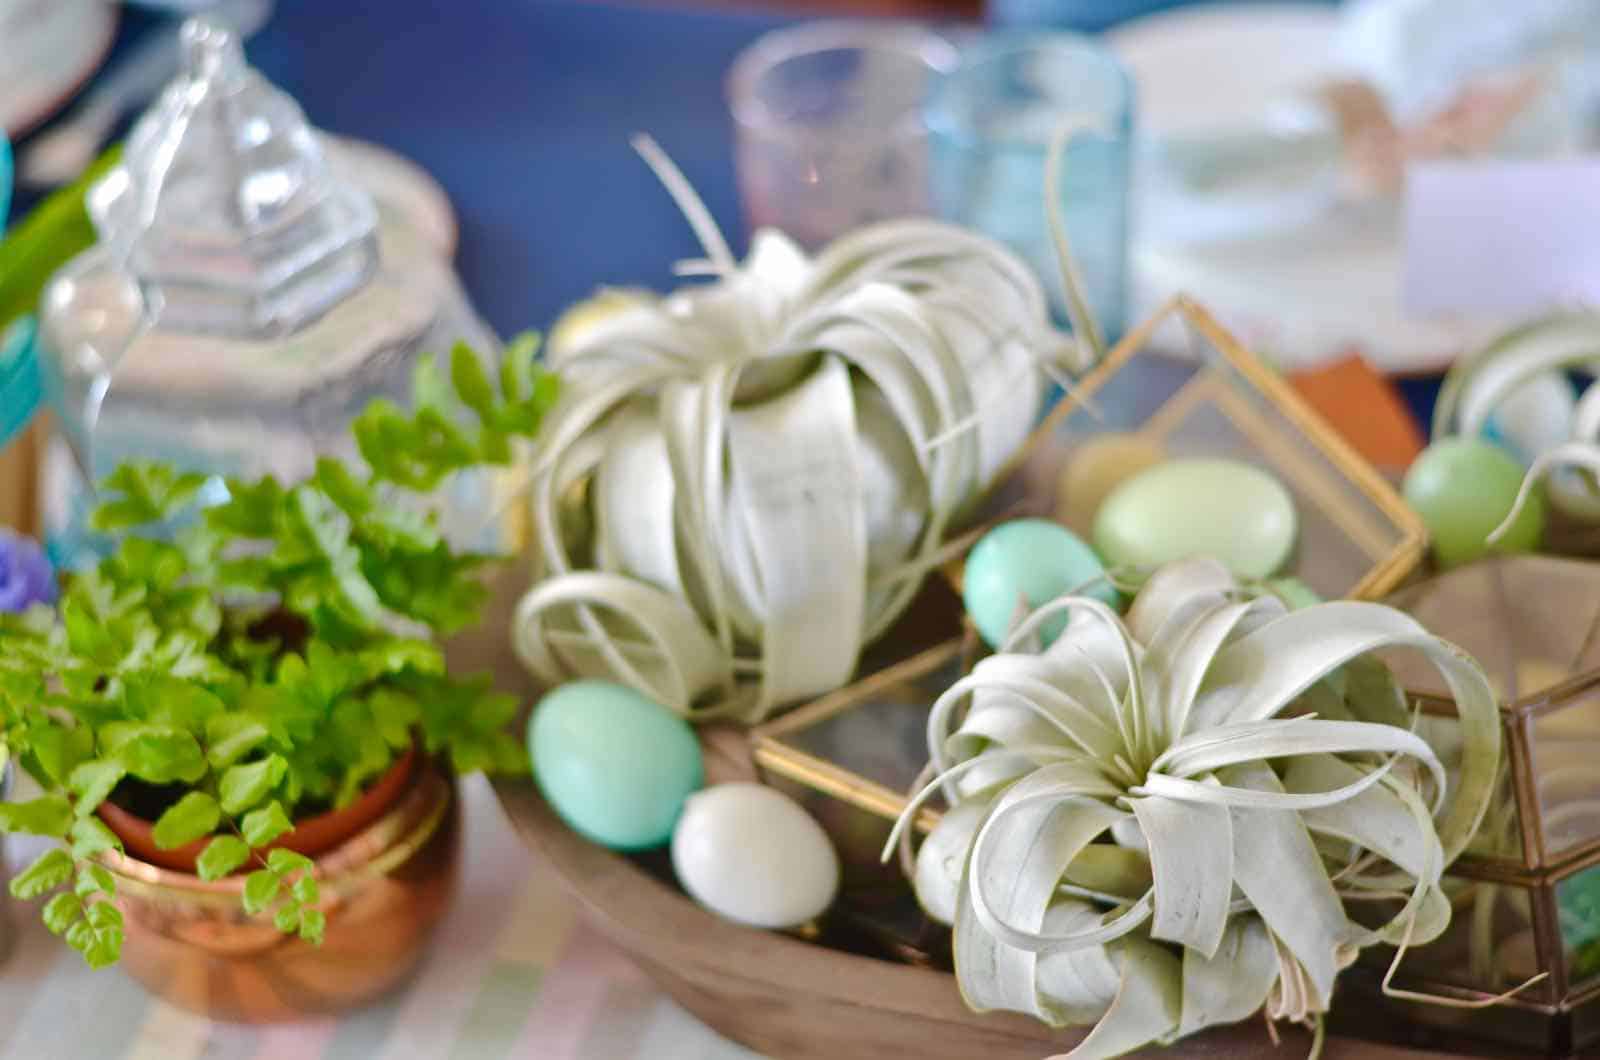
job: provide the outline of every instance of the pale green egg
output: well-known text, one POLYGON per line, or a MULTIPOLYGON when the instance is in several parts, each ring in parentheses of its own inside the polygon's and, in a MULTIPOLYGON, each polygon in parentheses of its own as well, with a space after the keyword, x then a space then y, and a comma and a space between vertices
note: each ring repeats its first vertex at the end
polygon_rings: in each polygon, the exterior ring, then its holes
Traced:
POLYGON ((1449 568, 1470 562, 1493 551, 1520 552, 1536 550, 1542 538, 1545 519, 1543 492, 1536 489, 1506 535, 1493 546, 1486 539, 1510 512, 1524 477, 1524 469, 1507 451, 1480 438, 1452 437, 1431 444, 1415 461, 1403 481, 1403 495, 1427 525, 1435 559, 1440 568, 1449 568))
MULTIPOLYGON (((1104 579, 1105 569, 1091 547, 1065 527, 1049 520, 1033 518, 1008 521, 991 530, 971 549, 965 564, 962 588, 965 608, 986 643, 995 648, 1003 642, 1016 617, 1077 590, 1116 607, 1120 596, 1104 579)), ((1043 625, 1040 639, 1047 644, 1055 639, 1068 620, 1063 614, 1043 625)))
POLYGON ((1229 459, 1181 459, 1162 462, 1125 481, 1103 503, 1095 520, 1094 545, 1111 568, 1129 567, 1149 571, 1164 564, 1196 555, 1215 557, 1240 578, 1265 578, 1280 569, 1290 556, 1297 535, 1297 514, 1289 492, 1276 477, 1254 465, 1229 459))
POLYGON ((682 719, 628 686, 605 681, 581 680, 560 686, 543 696, 529 720, 528 737, 534 777, 547 802, 571 828, 593 841, 617 850, 645 850, 666 844, 689 796, 703 785, 704 774, 701 750, 692 728, 682 719))

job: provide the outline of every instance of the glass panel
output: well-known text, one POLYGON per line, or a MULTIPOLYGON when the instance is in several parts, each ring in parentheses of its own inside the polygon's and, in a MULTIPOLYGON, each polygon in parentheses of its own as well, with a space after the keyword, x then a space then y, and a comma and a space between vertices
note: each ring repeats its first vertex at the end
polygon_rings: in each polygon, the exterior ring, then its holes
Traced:
MULTIPOLYGON (((1600 639, 1594 635, 1600 619, 1600 565, 1542 555, 1509 557, 1463 567, 1396 593, 1389 602, 1413 615, 1433 632, 1463 647, 1484 666, 1502 700, 1508 703, 1533 696, 1583 671, 1600 665, 1600 639)), ((1414 692, 1442 696, 1448 694, 1433 668, 1415 658, 1395 663, 1404 684, 1414 692)))
POLYGON ((1600 983, 1600 864, 1581 871, 1558 882, 1556 888, 1559 930, 1568 971, 1569 991, 1575 992, 1600 983))
POLYGON ((1533 767, 1541 812, 1546 864, 1600 838, 1600 686, 1576 694, 1568 703, 1534 717, 1533 767))
POLYGON ((1226 458, 1252 464, 1273 474, 1290 492, 1298 518, 1298 543, 1282 574, 1296 575, 1325 598, 1337 598, 1388 584, 1403 574, 1410 550, 1419 543, 1398 499, 1368 466, 1352 456, 1294 395, 1277 391, 1276 379, 1252 355, 1228 341, 1225 349, 1209 340, 1200 326, 1204 314, 1183 310, 1167 321, 1141 346, 1121 346, 1101 369, 1088 376, 1050 417, 1019 476, 999 500, 1032 514, 1055 515, 1080 530, 1089 525, 1108 486, 1083 469, 1093 442, 1096 462, 1148 454, 1132 471, 1169 458, 1226 458), (1116 458, 1104 456, 1110 434, 1123 449, 1116 458), (1062 482, 1092 483, 1073 496, 1062 482))
MULTIPOLYGON (((1441 985, 1492 996, 1522 984, 1542 971, 1538 958, 1532 896, 1529 888, 1447 876, 1444 886, 1454 908, 1450 924, 1443 936, 1431 943, 1408 951, 1395 981, 1396 986, 1428 993, 1441 985)), ((1519 996, 1528 1001, 1554 1001, 1553 991, 1548 980, 1528 988, 1519 996)), ((1386 968, 1393 955, 1392 949, 1377 946, 1362 958, 1372 968, 1386 968)))

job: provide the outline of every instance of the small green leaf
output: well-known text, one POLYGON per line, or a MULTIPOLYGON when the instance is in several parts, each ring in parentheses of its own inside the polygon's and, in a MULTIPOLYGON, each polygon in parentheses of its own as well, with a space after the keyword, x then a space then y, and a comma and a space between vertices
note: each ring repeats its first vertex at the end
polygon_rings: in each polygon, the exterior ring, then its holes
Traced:
POLYGON ((61 838, 67 834, 73 818, 72 804, 62 795, 48 795, 25 802, 19 803, 0 802, 0 832, 17 832, 61 838))
POLYGON ((301 911, 300 916, 299 934, 302 939, 315 945, 321 945, 324 939, 325 923, 325 913, 318 909, 306 908, 301 911))
POLYGON ((461 402, 476 413, 485 425, 492 424, 495 416, 495 396, 493 387, 483 369, 477 354, 465 342, 457 342, 451 351, 451 381, 461 402))
POLYGON ((87 859, 106 851, 114 850, 121 852, 123 848, 122 842, 97 816, 78 817, 73 823, 71 829, 72 844, 71 849, 74 856, 80 859, 87 859))
POLYGON ((245 840, 252 848, 261 848, 290 831, 293 826, 280 801, 274 800, 262 808, 252 811, 244 816, 241 823, 241 829, 245 840))
MULTIPOLYGON (((153 784, 194 783, 207 773, 206 761, 197 739, 186 731, 168 726, 144 725, 144 730, 120 742, 116 748, 117 758, 130 774, 153 784)), ((102 727, 102 735, 113 726, 102 727)))
POLYGON ((248 914, 255 915, 266 909, 278 896, 281 881, 276 873, 264 869, 252 872, 246 877, 243 894, 243 907, 248 914))
POLYGON ((105 532, 131 528, 169 520, 184 509, 206 481, 206 476, 198 473, 181 473, 170 465, 145 461, 125 461, 100 483, 100 492, 113 498, 94 512, 91 518, 92 528, 105 532))
POLYGON ((397 750, 409 746, 412 741, 412 729, 421 721, 421 709, 416 699, 408 694, 391 688, 378 688, 368 700, 373 722, 386 743, 397 750))
POLYGON ((320 900, 320 889, 317 881, 311 874, 307 873, 298 877, 292 886, 292 893, 296 901, 304 905, 314 905, 320 900))
POLYGON ((123 658, 124 648, 105 625, 82 604, 77 596, 71 594, 62 602, 61 615, 69 649, 77 655, 100 667, 112 668, 123 658))
POLYGON ((274 923, 277 930, 285 934, 294 933, 301 923, 301 910, 295 905, 286 905, 279 908, 274 915, 274 923))
POLYGON ((247 538, 267 538, 274 535, 284 493, 278 481, 270 476, 264 476, 253 483, 231 478, 226 481, 230 500, 206 510, 205 517, 208 526, 224 533, 247 538))
POLYGON ((115 895, 116 891, 115 879, 105 867, 92 863, 81 865, 75 887, 75 893, 84 898, 96 893, 104 894, 109 897, 115 895))
POLYGON ((238 815, 258 805, 282 780, 288 764, 282 756, 274 754, 258 761, 230 767, 222 774, 219 785, 219 793, 222 810, 230 815, 238 815))
POLYGON ((27 733, 27 749, 50 780, 59 784, 66 782, 73 769, 93 751, 93 732, 88 726, 82 725, 70 728, 48 721, 38 724, 31 724, 27 733))
POLYGON ((42 909, 42 920, 51 933, 59 936, 63 934, 84 915, 84 904, 81 898, 73 892, 61 892, 54 896, 42 909))
POLYGON ((358 519, 372 511, 377 503, 370 487, 356 479, 342 462, 328 457, 322 457, 317 460, 315 472, 312 479, 329 499, 352 519, 358 519))
POLYGON ((69 928, 68 942, 81 952, 87 964, 94 969, 103 968, 115 963, 119 959, 124 937, 123 916, 111 902, 101 901, 88 905, 84 920, 78 923, 87 925, 90 930, 87 936, 80 932, 75 940, 69 928))
POLYGON ((73 861, 66 851, 58 847, 52 847, 37 858, 29 867, 12 879, 9 886, 12 896, 22 900, 33 899, 63 884, 71 877, 73 870, 73 861))
POLYGON ((283 848, 276 848, 268 852, 268 865, 275 872, 282 875, 299 870, 309 870, 313 868, 313 863, 309 857, 283 848))
POLYGON ((109 902, 100 901, 87 905, 85 915, 90 924, 97 929, 120 928, 124 925, 123 915, 115 905, 109 902))
POLYGON ((419 356, 413 369, 412 386, 412 408, 432 407, 443 410, 451 405, 452 395, 439 370, 436 356, 430 353, 419 356))
POLYGON ((214 693, 191 681, 167 674, 158 674, 128 681, 128 702, 131 709, 152 723, 192 732, 203 732, 209 719, 223 715, 226 706, 214 693))
POLYGON ((231 835, 219 835, 210 841, 197 860, 197 869, 201 879, 209 882, 223 878, 244 864, 250 856, 250 848, 243 840, 231 835))
POLYGON ((74 808, 79 817, 86 817, 94 812, 127 773, 120 761, 107 759, 85 762, 76 767, 68 777, 68 787, 76 797, 74 808))
POLYGON ((269 732, 265 724, 255 718, 238 714, 221 714, 209 719, 206 724, 207 758, 213 768, 224 769, 258 747, 269 738, 269 732))
POLYGON ((221 809, 216 799, 205 792, 191 791, 166 810, 154 824, 153 839, 158 847, 165 850, 175 849, 214 832, 221 820, 221 809))

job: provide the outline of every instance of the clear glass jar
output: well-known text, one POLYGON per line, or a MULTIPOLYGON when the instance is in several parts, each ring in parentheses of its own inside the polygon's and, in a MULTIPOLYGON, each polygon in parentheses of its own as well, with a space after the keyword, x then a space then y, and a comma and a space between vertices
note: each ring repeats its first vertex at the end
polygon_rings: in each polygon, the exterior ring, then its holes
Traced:
MULTIPOLYGON (((86 528, 94 483, 127 458, 153 458, 216 474, 201 500, 221 500, 224 476, 303 478, 321 454, 354 455, 348 424, 373 397, 408 401, 413 367, 423 353, 445 354, 462 340, 486 356, 498 355, 498 342, 468 305, 449 266, 420 233, 400 219, 380 214, 369 195, 330 169, 321 141, 295 102, 248 67, 234 32, 196 19, 182 30, 183 71, 130 133, 122 163, 90 191, 87 204, 100 241, 57 273, 40 300, 40 354, 62 430, 47 462, 46 526, 54 559, 66 566, 79 565, 102 545, 86 528)), ((487 524, 488 481, 455 482, 445 527, 460 539, 487 524)))

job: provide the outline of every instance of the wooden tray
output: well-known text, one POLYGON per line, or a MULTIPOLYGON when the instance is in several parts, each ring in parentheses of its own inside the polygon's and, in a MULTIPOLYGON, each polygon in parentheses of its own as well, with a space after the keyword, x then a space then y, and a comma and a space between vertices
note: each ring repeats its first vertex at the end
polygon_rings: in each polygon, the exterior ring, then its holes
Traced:
MULTIPOLYGON (((834 951, 787 935, 737 926, 708 913, 628 859, 586 842, 561 823, 542 801, 531 781, 498 781, 495 791, 519 834, 557 874, 596 930, 628 953, 664 991, 721 1034, 778 1060, 1037 1060, 1069 1050, 1084 1034, 1079 1030, 1057 1032, 1018 1014, 972 1014, 962 1003, 952 974, 834 951)), ((1210 1060, 1299 1060, 1308 1053, 1309 1036, 1297 1030, 1281 1030, 1282 1044, 1275 1047, 1261 1022, 1208 1031, 1155 1055, 1210 1060)), ((1323 1053, 1325 1060, 1441 1060, 1464 1055, 1382 1045, 1331 1036, 1323 1053)))
MULTIPOLYGON (((596 930, 626 952, 666 993, 723 1035, 777 1060, 1036 1060, 1068 1051, 1084 1034, 1084 1030, 1056 1031, 1019 1014, 974 1014, 966 1008, 950 973, 836 951, 789 935, 743 927, 714 916, 633 861, 581 839, 554 816, 529 779, 495 781, 496 794, 521 838, 556 874, 596 930)), ((533 697, 535 687, 512 653, 506 631, 517 590, 527 579, 512 572, 497 579, 482 631, 458 639, 450 648, 451 668, 493 670, 500 688, 533 697)), ((1309 1034, 1283 1027, 1276 1048, 1260 1020, 1203 1033, 1157 1055, 1194 1060, 1303 1060, 1309 1050, 1309 1034)), ((1460 1060, 1465 1055, 1375 1044, 1329 1036, 1323 1060, 1460 1060)), ((712 777, 737 769, 713 748, 707 759, 712 777)))

